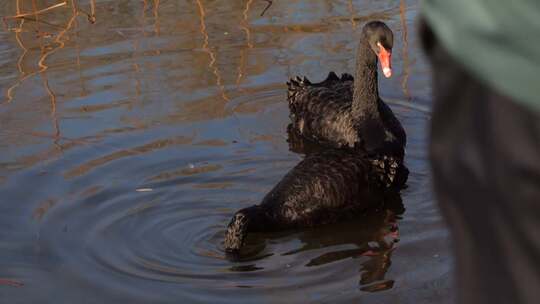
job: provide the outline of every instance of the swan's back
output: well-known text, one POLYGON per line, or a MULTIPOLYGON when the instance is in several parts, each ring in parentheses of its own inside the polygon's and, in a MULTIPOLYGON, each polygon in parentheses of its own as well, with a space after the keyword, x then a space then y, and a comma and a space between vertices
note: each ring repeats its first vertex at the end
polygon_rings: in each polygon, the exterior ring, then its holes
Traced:
POLYGON ((260 206, 265 209, 283 226, 294 227, 299 226, 303 227, 333 222, 345 215, 349 215, 370 208, 374 203, 381 202, 377 198, 382 192, 385 187, 381 181, 377 178, 369 159, 361 156, 351 151, 335 150, 329 150, 309 155, 289 172, 285 176, 264 198, 260 206))
POLYGON ((343 147, 353 147, 358 139, 351 110, 353 91, 353 77, 348 74, 343 74, 340 79, 335 73, 331 72, 323 82, 317 83, 311 83, 307 78, 299 79, 301 78, 291 79, 288 83, 288 99, 290 112, 290 116, 294 130, 306 138, 338 148, 343 147))
POLYGON ((332 71, 322 83, 312 83, 306 78, 291 79, 288 83, 288 99, 291 119, 292 123, 291 127, 297 133, 305 138, 321 144, 337 148, 347 147, 354 148, 363 147, 365 140, 369 137, 378 137, 371 141, 377 143, 377 148, 374 154, 378 154, 395 157, 398 162, 402 163, 406 141, 406 134, 401 124, 387 104, 379 98, 378 103, 379 116, 374 120, 362 119, 354 117, 352 111, 354 84, 354 77, 348 74, 343 74, 340 78, 332 71))
POLYGON ((304 227, 309 227, 336 222, 342 219, 347 218, 374 207, 379 207, 383 205, 384 197, 391 193, 397 193, 405 184, 408 174, 407 168, 402 164, 398 165, 387 158, 375 159, 366 154, 362 154, 352 149, 327 149, 322 151, 309 154, 283 177, 281 181, 263 198, 261 204, 242 209, 235 213, 228 226, 224 243, 225 249, 229 252, 236 252, 241 249, 247 234, 251 232, 262 232, 304 227))

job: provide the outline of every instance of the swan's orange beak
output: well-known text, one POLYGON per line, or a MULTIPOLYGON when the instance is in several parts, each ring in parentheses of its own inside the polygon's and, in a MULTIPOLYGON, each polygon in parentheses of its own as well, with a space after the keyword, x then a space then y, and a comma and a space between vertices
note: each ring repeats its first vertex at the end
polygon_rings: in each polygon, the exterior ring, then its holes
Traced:
POLYGON ((392 73, 391 66, 391 51, 386 50, 382 45, 381 43, 377 43, 377 44, 379 48, 379 53, 378 55, 381 66, 381 67, 386 78, 387 78, 391 77, 392 73))

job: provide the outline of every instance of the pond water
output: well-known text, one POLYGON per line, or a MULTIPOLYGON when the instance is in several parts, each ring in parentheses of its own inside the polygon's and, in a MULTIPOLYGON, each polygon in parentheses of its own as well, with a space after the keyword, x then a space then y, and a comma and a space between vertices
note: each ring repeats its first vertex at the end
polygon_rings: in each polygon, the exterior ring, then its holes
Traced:
POLYGON ((260 0, 173 0, 57 1, 8 0, 0 3, 0 16, 22 15, 18 19, 6 18, 0 38, 0 297, 4 303, 449 303, 453 297, 449 236, 432 197, 426 154, 426 131, 431 105, 428 68, 419 49, 416 33, 418 1, 276 1, 263 13, 268 2, 260 0), (401 192, 405 211, 382 210, 345 223, 269 236, 262 251, 248 260, 232 261, 225 257, 222 242, 226 225, 234 211, 255 204, 303 157, 288 149, 286 127, 289 123, 285 81, 298 74, 320 81, 331 71, 352 73, 360 28, 366 20, 383 19, 395 32, 392 79, 380 79, 380 92, 404 126, 408 135, 406 163, 411 171, 407 188, 401 192))

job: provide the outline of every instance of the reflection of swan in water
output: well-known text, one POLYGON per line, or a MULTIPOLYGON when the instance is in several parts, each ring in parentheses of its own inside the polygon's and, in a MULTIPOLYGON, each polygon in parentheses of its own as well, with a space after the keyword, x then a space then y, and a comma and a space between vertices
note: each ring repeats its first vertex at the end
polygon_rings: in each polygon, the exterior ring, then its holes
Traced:
MULTIPOLYGON (((285 175, 281 181, 263 198, 261 204, 245 208, 235 213, 227 228, 224 245, 227 252, 238 256, 243 246, 247 235, 253 233, 268 232, 300 228, 317 227, 325 224, 339 222, 346 219, 354 217, 366 211, 383 207, 387 198, 398 192, 404 185, 409 171, 402 165, 398 167, 371 159, 368 155, 349 149, 330 149, 326 148, 321 151, 316 149, 309 153, 305 151, 306 157, 285 175), (396 178, 392 180, 387 180, 388 172, 396 178)), ((291 133, 289 140, 292 151, 307 147, 308 143, 303 141, 301 137, 296 137, 291 133)))
POLYGON ((400 195, 396 192, 385 197, 385 207, 373 210, 359 216, 353 220, 333 225, 329 225, 303 232, 299 237, 303 244, 301 248, 287 253, 292 254, 304 251, 348 244, 353 245, 357 248, 327 252, 309 261, 306 266, 310 267, 323 265, 349 258, 368 257, 360 265, 361 277, 359 283, 364 291, 375 291, 387 289, 393 286, 393 280, 385 280, 385 275, 391 264, 391 256, 399 237, 397 222, 404 209, 400 195))
MULTIPOLYGON (((371 210, 352 219, 331 225, 325 225, 301 231, 295 234, 295 238, 299 239, 301 243, 300 247, 289 251, 281 255, 293 255, 314 250, 325 252, 313 258, 305 263, 305 267, 316 267, 348 259, 358 259, 360 276, 359 283, 361 290, 373 292, 392 288, 394 280, 384 278, 391 264, 391 257, 399 238, 399 234, 397 222, 404 211, 401 197, 397 192, 384 196, 384 207, 371 210), (349 248, 343 249, 344 245, 349 248)), ((281 233, 252 234, 246 241, 246 250, 254 253, 248 257, 243 257, 243 261, 253 261, 268 257, 274 254, 265 249, 268 240, 276 241, 287 234, 281 233)), ((255 264, 231 267, 231 271, 237 272, 254 271, 262 269, 255 264)))

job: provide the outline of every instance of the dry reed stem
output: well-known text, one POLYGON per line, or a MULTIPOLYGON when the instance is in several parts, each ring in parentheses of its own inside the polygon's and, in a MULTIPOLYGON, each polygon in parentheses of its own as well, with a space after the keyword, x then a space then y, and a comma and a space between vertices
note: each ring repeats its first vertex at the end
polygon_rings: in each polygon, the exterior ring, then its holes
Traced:
MULTIPOLYGON (((45 12, 67 5, 67 1, 56 4, 40 10, 37 9, 35 0, 32 0, 33 11, 29 13, 21 13, 21 7, 20 0, 16 0, 16 16, 3 17, 4 23, 6 19, 17 19, 21 20, 20 24, 14 29, 16 40, 23 52, 19 57, 17 63, 18 69, 21 74, 21 78, 8 88, 6 93, 7 103, 10 103, 13 99, 15 89, 19 86, 27 79, 35 75, 44 73, 49 67, 44 63, 48 57, 64 47, 65 43, 63 39, 64 35, 71 29, 80 13, 87 15, 90 22, 95 21, 95 0, 91 0, 91 9, 92 15, 89 14, 76 7, 75 0, 71 0, 72 6, 72 15, 65 26, 54 25, 39 19, 39 15, 45 12), (40 37, 40 41, 42 53, 38 61, 38 70, 27 74, 22 67, 22 61, 28 52, 28 48, 24 45, 20 37, 20 33, 22 33, 25 20, 33 21, 37 23, 42 23, 51 26, 63 29, 55 36, 54 43, 58 45, 51 50, 45 51, 43 44, 42 37, 40 37)), ((51 98, 53 108, 52 115, 55 116, 56 100, 56 96, 46 83, 45 88, 48 94, 51 98)))
POLYGON ((248 50, 253 48, 253 44, 251 40, 251 32, 249 26, 249 21, 248 17, 250 8, 253 0, 249 0, 246 2, 246 6, 243 12, 243 18, 241 24, 241 29, 246 33, 247 49, 243 48, 240 52, 240 64, 238 68, 238 73, 236 83, 237 86, 239 86, 243 79, 245 75, 245 71, 247 63, 247 54, 248 50))
POLYGON ((88 21, 93 24, 94 23, 96 22, 96 9, 95 0, 90 0, 90 6, 91 12, 89 16, 88 17, 88 21))
POLYGON ((348 3, 348 8, 350 12, 351 16, 350 19, 353 30, 356 29, 357 25, 357 23, 354 17, 355 15, 355 11, 354 6, 352 2, 352 0, 349 0, 348 3))
POLYGON ((272 6, 273 2, 272 0, 263 0, 269 3, 267 5, 265 8, 262 12, 260 16, 262 16, 260 17, 264 16, 265 12, 272 6))
POLYGON ((159 15, 159 10, 160 0, 154 0, 154 6, 153 10, 154 14, 154 30, 157 36, 161 35, 160 34, 160 30, 159 15))
POLYGON ((204 39, 202 50, 208 54, 210 58, 209 68, 211 68, 213 72, 216 77, 216 84, 220 89, 222 98, 225 102, 229 102, 230 100, 226 94, 225 87, 222 83, 222 79, 218 68, 215 64, 217 60, 216 56, 209 46, 209 35, 207 31, 206 22, 205 23, 206 14, 202 0, 196 0, 197 4, 199 8, 200 20, 200 29, 204 39))
POLYGON ((401 83, 402 88, 404 94, 409 101, 411 97, 408 85, 408 80, 410 73, 410 69, 408 49, 408 29, 406 15, 406 5, 404 0, 400 0, 400 15, 402 30, 403 48, 403 79, 401 83))
MULTIPOLYGON (((63 2, 59 3, 40 10, 35 11, 30 13, 22 13, 18 12, 16 15, 12 16, 6 16, 2 18, 9 19, 17 19, 26 17, 31 16, 36 16, 44 13, 59 7, 63 7, 63 6, 67 5, 67 0, 63 2)), ((17 10, 21 9, 19 8, 21 7, 17 6, 17 10)))
MULTIPOLYGON (((76 9, 78 13, 81 13, 85 15, 90 23, 93 24, 96 22, 95 5, 95 0, 90 0, 90 13, 82 9, 78 8, 76 9)), ((73 5, 75 5, 74 2, 73 5)))

